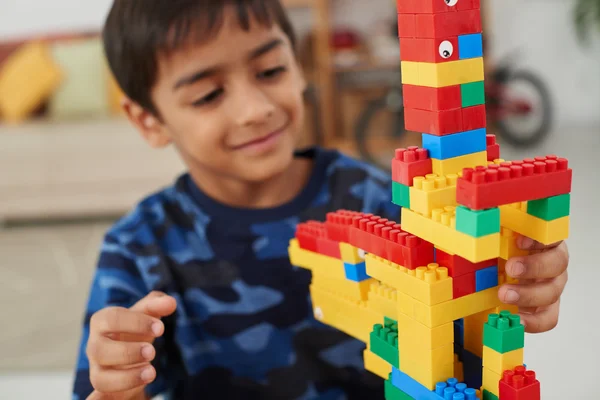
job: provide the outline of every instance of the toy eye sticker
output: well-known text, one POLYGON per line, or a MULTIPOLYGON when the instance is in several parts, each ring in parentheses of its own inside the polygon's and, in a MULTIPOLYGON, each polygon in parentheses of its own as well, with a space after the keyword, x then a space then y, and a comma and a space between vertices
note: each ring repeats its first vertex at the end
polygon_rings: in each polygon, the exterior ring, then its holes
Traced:
POLYGON ((444 0, 447 6, 453 7, 454 6, 458 3, 458 0, 444 0))
POLYGON ((454 48, 453 44, 449 41, 444 41, 440 44, 439 49, 439 53, 441 57, 446 59, 451 57, 452 56, 454 52, 454 48))

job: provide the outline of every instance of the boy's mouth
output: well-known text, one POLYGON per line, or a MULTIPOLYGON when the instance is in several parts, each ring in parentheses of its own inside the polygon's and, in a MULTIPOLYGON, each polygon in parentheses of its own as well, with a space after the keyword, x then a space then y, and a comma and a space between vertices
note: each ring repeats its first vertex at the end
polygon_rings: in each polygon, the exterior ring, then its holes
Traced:
POLYGON ((283 127, 266 135, 239 145, 233 147, 234 150, 251 150, 260 152, 272 148, 276 143, 279 138, 285 130, 287 125, 283 127))

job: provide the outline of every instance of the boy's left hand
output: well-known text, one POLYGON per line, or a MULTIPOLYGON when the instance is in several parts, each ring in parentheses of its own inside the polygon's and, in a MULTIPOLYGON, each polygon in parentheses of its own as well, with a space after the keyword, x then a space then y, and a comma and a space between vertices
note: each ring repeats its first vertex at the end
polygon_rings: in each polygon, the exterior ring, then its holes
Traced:
POLYGON ((551 330, 557 325, 559 315, 560 299, 568 279, 567 269, 569 261, 569 255, 566 243, 564 241, 547 246, 538 243, 529 238, 520 236, 517 240, 517 244, 521 249, 530 251, 530 255, 522 257, 514 257, 506 262, 506 271, 509 276, 519 279, 519 284, 505 284, 499 290, 499 299, 506 304, 513 304, 519 306, 519 314, 527 332, 532 333, 539 333, 551 330))

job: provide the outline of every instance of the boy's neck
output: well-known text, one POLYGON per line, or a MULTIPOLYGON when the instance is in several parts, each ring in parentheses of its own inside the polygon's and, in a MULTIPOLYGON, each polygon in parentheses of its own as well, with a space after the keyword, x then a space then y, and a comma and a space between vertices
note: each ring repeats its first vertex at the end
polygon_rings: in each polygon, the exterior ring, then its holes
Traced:
POLYGON ((310 177, 313 165, 313 159, 295 158, 289 167, 282 173, 273 177, 269 180, 254 184, 233 179, 230 179, 203 171, 190 169, 190 174, 197 187, 208 196, 218 202, 231 207, 255 209, 273 208, 287 203, 292 200, 300 193, 307 183, 310 177))

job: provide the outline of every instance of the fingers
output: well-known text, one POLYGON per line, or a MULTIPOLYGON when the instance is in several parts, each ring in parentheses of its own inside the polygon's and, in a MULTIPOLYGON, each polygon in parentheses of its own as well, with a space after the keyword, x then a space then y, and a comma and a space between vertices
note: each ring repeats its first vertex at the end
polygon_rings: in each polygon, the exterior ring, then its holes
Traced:
POLYGON ((559 242, 548 245, 545 245, 530 238, 522 235, 517 238, 517 245, 520 249, 525 250, 532 250, 532 251, 548 249, 556 247, 563 242, 559 242))
POLYGON ((525 284, 511 285, 504 285, 499 290, 499 299, 506 304, 514 304, 520 307, 544 307, 558 302, 567 282, 567 272, 554 279, 525 284))
POLYGON ((152 361, 156 357, 156 352, 153 345, 147 343, 143 343, 115 341, 105 337, 99 337, 89 342, 86 350, 88 358, 94 363, 104 367, 108 367, 128 365, 133 365, 152 361))
POLYGON ((560 300, 550 306, 533 313, 520 312, 521 320, 525 327, 526 332, 531 333, 540 333, 547 332, 553 329, 558 325, 559 318, 560 300))
POLYGON ((165 317, 171 315, 176 310, 177 304, 174 298, 161 292, 152 292, 133 306, 131 308, 132 311, 140 312, 157 318, 165 317))
POLYGON ((136 312, 125 308, 115 307, 111 307, 102 310, 94 314, 91 319, 90 324, 91 331, 101 335, 105 335, 112 333, 157 337, 162 335, 164 331, 164 325, 161 320, 147 315, 141 312, 136 312))
POLYGON ((90 371, 90 377, 92 385, 98 392, 105 393, 115 393, 128 391, 142 388, 153 381, 156 377, 156 370, 149 364, 143 364, 127 369, 122 369, 106 368, 98 366, 91 366, 90 371))
POLYGON ((564 273, 568 266, 569 260, 569 256, 566 244, 563 241, 554 247, 544 247, 549 250, 523 257, 516 257, 507 261, 505 269, 509 276, 520 279, 545 279, 554 278, 564 273))

